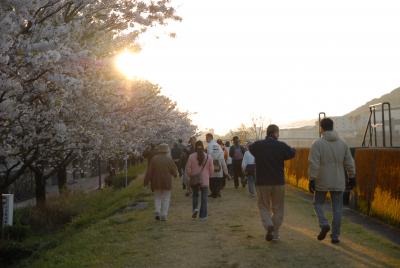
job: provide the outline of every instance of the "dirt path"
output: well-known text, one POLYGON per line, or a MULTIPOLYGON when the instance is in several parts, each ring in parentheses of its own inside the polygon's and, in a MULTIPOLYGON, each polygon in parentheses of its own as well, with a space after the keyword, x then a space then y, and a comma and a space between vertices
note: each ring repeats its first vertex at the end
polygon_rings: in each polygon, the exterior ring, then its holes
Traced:
POLYGON ((287 188, 284 226, 281 230, 281 242, 267 242, 263 239, 265 234, 260 221, 255 199, 248 198, 247 189, 235 190, 230 181, 222 193, 222 198, 216 199, 209 198, 209 217, 207 222, 193 221, 191 217, 191 199, 184 196, 178 182, 175 182, 168 222, 151 222, 146 230, 146 234, 137 235, 135 243, 141 244, 142 250, 146 252, 146 260, 138 260, 137 264, 141 263, 148 267, 322 267, 400 267, 400 247, 386 239, 345 218, 343 223, 341 245, 332 245, 328 239, 322 242, 315 240, 318 229, 315 216, 310 202, 302 197, 302 193, 291 187, 287 188))

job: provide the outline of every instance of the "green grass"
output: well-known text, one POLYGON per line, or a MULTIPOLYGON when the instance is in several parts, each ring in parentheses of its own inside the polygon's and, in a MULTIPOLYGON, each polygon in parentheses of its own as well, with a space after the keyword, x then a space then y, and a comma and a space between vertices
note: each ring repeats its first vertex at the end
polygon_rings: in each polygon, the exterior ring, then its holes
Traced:
POLYGON ((128 170, 127 174, 127 178, 126 177, 125 171, 122 171, 117 174, 113 177, 107 177, 106 180, 106 184, 115 188, 121 188, 125 187, 126 179, 127 179, 128 183, 129 184, 136 178, 138 174, 140 174, 144 172, 146 168, 146 164, 140 164, 142 165, 133 166, 129 167, 128 170))
MULTIPOLYGON (((122 241, 132 231, 132 227, 137 228, 144 226, 142 218, 150 209, 139 211, 124 211, 126 207, 134 202, 143 201, 148 201, 149 193, 144 193, 141 181, 134 181, 129 187, 118 190, 114 188, 108 188, 86 194, 82 193, 72 194, 48 200, 48 207, 45 213, 50 213, 55 210, 58 214, 44 215, 40 214, 43 221, 30 231, 28 238, 21 242, 7 242, 13 247, 34 251, 30 257, 13 264, 13 267, 96 267, 100 265, 102 257, 111 258, 120 246, 118 241, 122 241), (73 215, 69 223, 53 228, 48 228, 49 218, 58 216, 61 211, 73 215), (130 228, 124 228, 130 224, 130 228)), ((15 214, 18 221, 31 217, 37 213, 36 208, 17 210, 15 214)), ((145 170, 145 164, 129 168, 129 175, 136 177, 145 170)), ((124 250, 120 248, 122 254, 126 254, 124 250)), ((128 249, 129 245, 123 245, 128 249)))
MULTIPOLYGON (((399 253, 400 247, 394 244, 386 239, 367 229, 365 229, 361 226, 357 224, 353 223, 348 219, 344 217, 342 220, 341 235, 343 239, 350 240, 355 244, 361 247, 366 248, 379 252, 384 252, 387 256, 391 256, 395 259, 399 257, 399 253)), ((291 208, 298 212, 301 212, 302 215, 308 215, 309 219, 314 219, 315 223, 314 222, 316 233, 318 232, 317 222, 317 218, 309 201, 299 199, 295 194, 289 192, 285 199, 289 203, 291 208)), ((332 222, 332 213, 330 209, 326 209, 325 212, 329 222, 332 222)), ((301 220, 299 217, 297 220, 301 220)), ((344 242, 348 244, 348 241, 344 242)), ((303 221, 306 222, 305 218, 303 221)))

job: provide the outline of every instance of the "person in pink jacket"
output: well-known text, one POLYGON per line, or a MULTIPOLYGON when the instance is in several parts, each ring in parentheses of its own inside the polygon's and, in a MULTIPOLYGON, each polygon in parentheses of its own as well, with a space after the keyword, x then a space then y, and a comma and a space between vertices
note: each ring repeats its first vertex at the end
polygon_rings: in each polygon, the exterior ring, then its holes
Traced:
POLYGON ((190 155, 186 167, 186 173, 190 176, 201 173, 201 185, 192 188, 193 193, 192 204, 193 205, 192 218, 196 218, 199 212, 198 205, 198 199, 200 193, 201 195, 200 212, 199 216, 200 220, 207 220, 207 204, 209 181, 211 175, 214 171, 213 160, 211 156, 206 154, 205 151, 204 146, 202 141, 197 141, 195 145, 195 152, 190 155))

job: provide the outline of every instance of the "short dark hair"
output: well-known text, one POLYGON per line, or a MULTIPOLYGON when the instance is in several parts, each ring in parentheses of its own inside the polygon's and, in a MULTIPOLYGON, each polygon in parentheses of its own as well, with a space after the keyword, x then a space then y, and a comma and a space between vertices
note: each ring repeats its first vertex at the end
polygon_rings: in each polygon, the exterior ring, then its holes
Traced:
POLYGON ((178 139, 178 142, 181 143, 184 141, 182 139, 178 139))
POLYGON ((234 140, 239 140, 239 137, 237 136, 235 136, 231 139, 234 140))
POLYGON ((320 127, 325 131, 329 131, 333 130, 334 123, 332 119, 328 118, 323 118, 320 122, 320 127))
POLYGON ((269 137, 273 134, 277 132, 279 132, 279 127, 277 125, 273 124, 272 124, 268 126, 267 129, 267 136, 269 137))
POLYGON ((213 139, 213 134, 209 133, 208 134, 207 132, 206 137, 211 137, 209 138, 213 139))

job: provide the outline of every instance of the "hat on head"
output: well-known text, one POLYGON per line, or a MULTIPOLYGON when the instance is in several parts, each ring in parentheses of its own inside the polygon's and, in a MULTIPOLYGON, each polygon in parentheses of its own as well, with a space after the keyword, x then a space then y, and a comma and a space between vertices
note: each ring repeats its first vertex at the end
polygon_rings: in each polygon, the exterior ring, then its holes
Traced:
POLYGON ((168 153, 170 152, 169 145, 164 143, 162 145, 161 143, 158 147, 158 150, 156 150, 160 153, 168 153))

